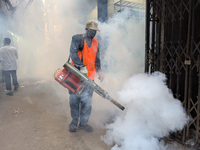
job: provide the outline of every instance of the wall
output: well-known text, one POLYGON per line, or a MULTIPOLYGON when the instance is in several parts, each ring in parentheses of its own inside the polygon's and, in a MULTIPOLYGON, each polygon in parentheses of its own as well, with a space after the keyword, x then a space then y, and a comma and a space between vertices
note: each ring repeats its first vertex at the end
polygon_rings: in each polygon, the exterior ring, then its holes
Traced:
MULTIPOLYGON (((121 1, 119 0, 108 0, 108 11, 107 9, 108 13, 108 19, 113 17, 114 13, 115 15, 115 10, 114 5, 115 3, 121 1)), ((97 11, 97 7, 95 7, 91 12, 89 16, 88 15, 88 20, 97 20, 98 16, 97 18, 98 14, 97 11)), ((133 2, 137 3, 146 4, 146 0, 127 0, 125 1, 133 2)), ((123 3, 123 0, 122 1, 123 3)))

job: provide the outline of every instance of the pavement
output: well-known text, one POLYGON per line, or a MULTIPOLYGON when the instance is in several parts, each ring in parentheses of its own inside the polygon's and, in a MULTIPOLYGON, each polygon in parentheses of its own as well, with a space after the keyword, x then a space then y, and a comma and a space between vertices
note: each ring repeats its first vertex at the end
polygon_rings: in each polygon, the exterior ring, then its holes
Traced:
POLYGON ((57 95, 55 90, 52 86, 50 82, 42 81, 28 81, 21 80, 19 89, 15 93, 14 91, 14 96, 7 96, 6 94, 5 87, 1 82, 0 87, 0 149, 3 150, 70 150, 109 150, 110 148, 101 140, 101 136, 105 134, 105 129, 101 128, 94 127, 94 131, 92 133, 88 133, 80 129, 79 129, 74 133, 68 132, 68 126, 71 121, 69 107, 68 94, 67 90, 59 85, 60 89, 62 90, 63 96, 57 95))
MULTIPOLYGON (((105 120, 106 111, 101 107, 107 107, 107 110, 112 107, 116 107, 108 102, 104 101, 104 106, 97 101, 93 101, 94 110, 92 110, 92 114, 88 123, 94 127, 94 132, 88 133, 80 129, 73 133, 68 131, 68 127, 71 121, 70 111, 69 106, 68 91, 60 85, 53 80, 48 81, 39 79, 19 79, 20 86, 18 90, 14 92, 14 96, 7 96, 6 93, 4 84, 0 82, 0 150, 110 150, 111 146, 106 145, 101 139, 101 136, 105 135, 106 132, 105 125, 109 120, 109 115, 106 122, 105 120), (98 118, 96 117, 97 113, 99 116, 98 118), (102 115, 100 118, 100 113, 102 115)), ((185 147, 178 143, 173 142, 169 143, 168 150, 192 150, 192 149, 185 147)))

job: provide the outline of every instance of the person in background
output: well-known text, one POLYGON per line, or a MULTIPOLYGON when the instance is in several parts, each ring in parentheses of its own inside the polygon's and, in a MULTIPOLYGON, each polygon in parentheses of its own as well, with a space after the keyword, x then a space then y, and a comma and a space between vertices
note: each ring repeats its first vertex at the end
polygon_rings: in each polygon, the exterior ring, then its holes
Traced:
POLYGON ((4 72, 3 69, 2 71, 0 67, 0 77, 1 75, 0 79, 0 83, 4 83, 5 81, 4 72))
MULTIPOLYGON (((99 80, 103 81, 103 75, 101 71, 100 54, 98 40, 95 39, 96 32, 99 31, 97 22, 92 21, 87 22, 87 23, 85 28, 86 32, 85 34, 77 34, 72 37, 72 39, 70 49, 70 56, 72 60, 72 65, 73 65, 89 78, 94 81, 95 73, 96 72, 97 72, 99 76, 99 80)), ((93 131, 93 127, 89 125, 88 126, 88 121, 91 114, 93 89, 87 86, 86 85, 80 95, 77 95, 69 91, 70 97, 70 109, 72 120, 69 126, 69 131, 74 132, 76 131, 78 125, 79 128, 84 130, 87 132, 91 132, 93 131), (78 124, 80 121, 79 126, 78 124)))
POLYGON ((0 61, 2 69, 4 74, 5 80, 6 90, 9 91, 6 95, 13 96, 13 92, 11 84, 11 75, 12 77, 13 84, 14 86, 14 90, 17 90, 19 87, 19 83, 18 85, 16 70, 17 72, 17 62, 18 56, 17 49, 9 44, 11 44, 11 42, 10 38, 5 38, 3 41, 4 46, 1 48, 0 49, 0 61))

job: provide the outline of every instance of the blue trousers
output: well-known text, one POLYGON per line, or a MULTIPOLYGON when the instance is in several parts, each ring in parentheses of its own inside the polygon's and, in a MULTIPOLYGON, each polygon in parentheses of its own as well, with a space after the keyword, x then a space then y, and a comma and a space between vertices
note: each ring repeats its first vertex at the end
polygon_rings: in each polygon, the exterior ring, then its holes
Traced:
POLYGON ((13 85, 16 86, 18 85, 17 77, 16 72, 16 70, 7 70, 9 71, 5 70, 4 69, 4 73, 6 88, 6 90, 11 90, 12 89, 11 84, 11 75, 12 77, 13 85))
POLYGON ((73 92, 69 91, 70 97, 70 102, 69 100, 71 116, 73 120, 78 122, 80 116, 80 124, 83 125, 87 124, 88 121, 91 114, 92 105, 92 101, 93 89, 92 89, 87 86, 85 86, 81 94, 79 95, 74 94, 73 92))

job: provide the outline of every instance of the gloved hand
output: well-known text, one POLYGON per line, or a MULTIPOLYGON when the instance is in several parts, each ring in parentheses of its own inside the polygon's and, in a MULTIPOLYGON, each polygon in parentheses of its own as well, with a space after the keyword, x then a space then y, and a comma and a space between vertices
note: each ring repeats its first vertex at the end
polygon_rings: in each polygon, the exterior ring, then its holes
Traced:
POLYGON ((98 73, 98 79, 102 82, 103 81, 104 77, 103 73, 100 71, 98 73))
POLYGON ((88 71, 86 67, 87 66, 80 68, 80 72, 85 75, 88 76, 88 71))

